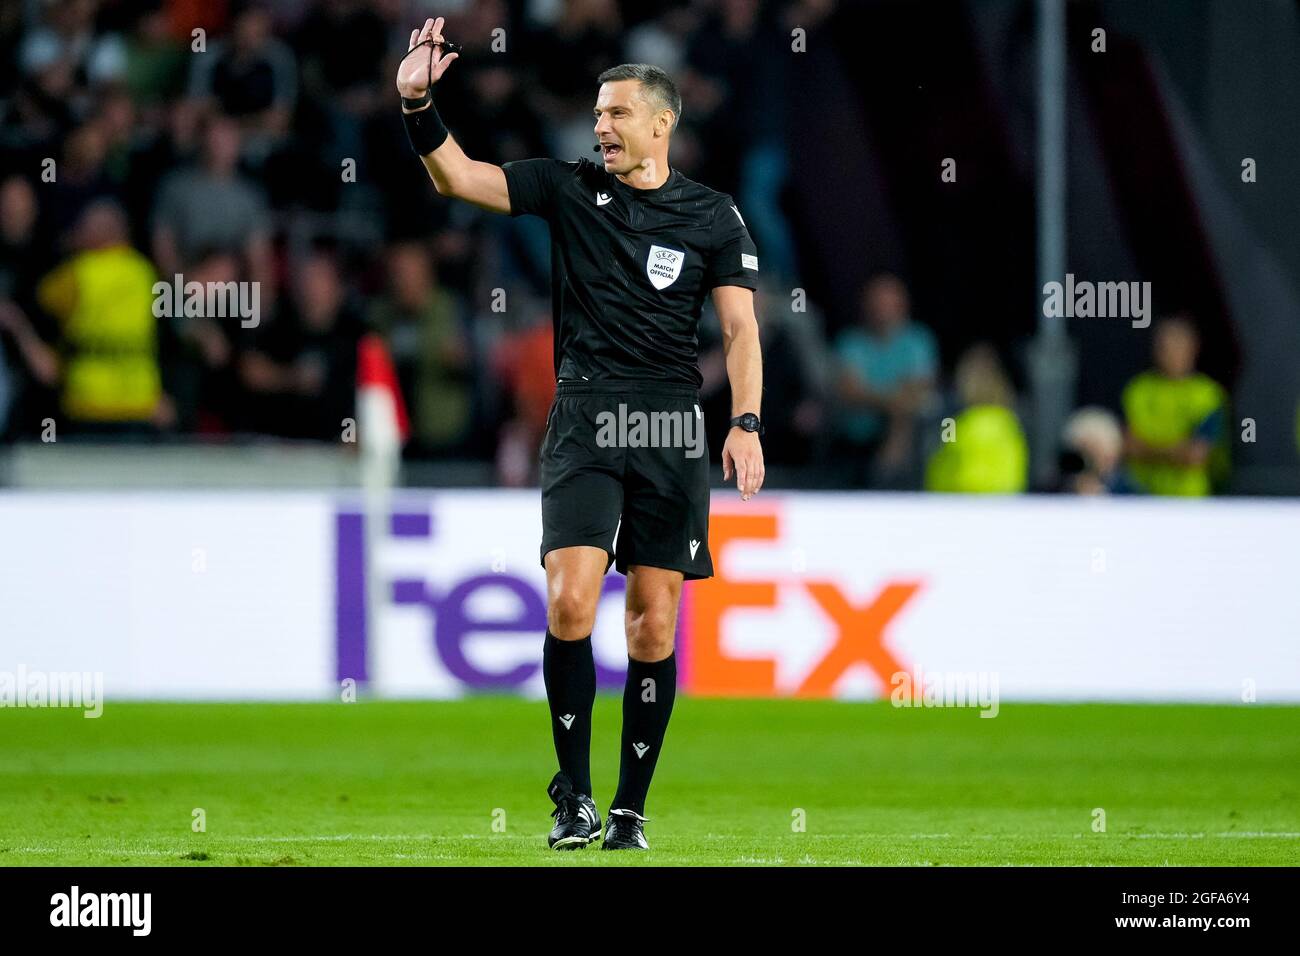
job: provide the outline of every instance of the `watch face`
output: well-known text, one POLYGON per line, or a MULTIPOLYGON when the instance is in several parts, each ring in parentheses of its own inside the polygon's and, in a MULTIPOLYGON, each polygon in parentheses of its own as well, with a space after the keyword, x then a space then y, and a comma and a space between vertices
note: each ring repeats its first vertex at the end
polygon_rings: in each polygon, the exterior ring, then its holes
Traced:
POLYGON ((746 413, 738 417, 737 424, 746 431, 754 432, 758 430, 759 426, 759 418, 753 413, 746 413))

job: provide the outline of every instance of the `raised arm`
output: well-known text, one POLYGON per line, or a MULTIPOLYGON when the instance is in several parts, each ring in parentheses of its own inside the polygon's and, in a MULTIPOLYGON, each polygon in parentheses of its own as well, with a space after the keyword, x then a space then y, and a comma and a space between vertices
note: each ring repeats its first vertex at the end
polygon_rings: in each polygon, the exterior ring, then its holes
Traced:
MULTIPOLYGON (((500 166, 470 159, 448 133, 437 147, 420 156, 439 194, 464 200, 489 211, 508 214, 511 208, 505 175, 500 166)), ((428 48, 431 58, 422 51, 409 54, 399 66, 396 83, 403 100, 419 100, 432 93, 432 89, 459 54, 455 52, 444 55, 440 46, 428 48)), ((442 125, 431 98, 428 104, 410 108, 404 103, 402 109, 405 116, 420 116, 420 126, 426 138, 433 129, 441 136, 442 125)), ((421 30, 412 31, 408 51, 427 41, 441 43, 444 18, 428 19, 421 30)), ((412 144, 425 141, 417 138, 420 132, 412 135, 412 144)))

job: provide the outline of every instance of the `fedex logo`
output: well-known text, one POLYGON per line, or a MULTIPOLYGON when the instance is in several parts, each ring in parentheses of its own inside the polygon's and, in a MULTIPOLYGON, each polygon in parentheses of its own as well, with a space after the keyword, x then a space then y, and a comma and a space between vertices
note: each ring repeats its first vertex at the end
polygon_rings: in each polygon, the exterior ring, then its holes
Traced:
MULTIPOLYGON (((423 575, 395 576, 382 591, 389 606, 407 606, 428 612, 429 649, 435 660, 460 683, 473 689, 517 689, 540 672, 543 635, 547 624, 544 591, 535 580, 487 566, 468 566, 445 580, 432 580, 423 575), (490 670, 472 661, 467 649, 470 643, 529 631, 536 635, 535 650, 510 665, 490 670), (508 596, 514 599, 497 603, 514 609, 500 614, 485 614, 478 599, 485 595, 508 596)), ((340 511, 335 520, 335 632, 337 680, 352 678, 362 685, 372 679, 372 643, 378 636, 369 632, 377 609, 368 607, 371 591, 365 559, 365 515, 354 511, 340 511)), ((383 543, 435 541, 435 517, 427 510, 403 510, 389 514, 383 543)), ((596 658, 598 688, 622 689, 626 667, 610 667, 596 658)), ((602 596, 625 593, 625 581, 621 575, 608 575, 605 580, 602 596)))
MULTIPOLYGON (((427 677, 432 694, 456 687, 480 690, 519 690, 538 681, 546 621, 545 580, 540 568, 508 569, 485 548, 479 555, 465 549, 470 527, 478 540, 508 541, 508 553, 534 562, 535 551, 521 532, 523 510, 491 500, 440 511, 437 507, 403 508, 385 516, 382 534, 371 536, 380 559, 367 562, 365 515, 345 508, 335 515, 335 620, 336 676, 391 689, 391 680, 419 694, 427 677)), ((698 695, 830 697, 847 674, 868 668, 887 697, 893 675, 912 670, 888 643, 889 626, 923 587, 919 580, 888 580, 866 599, 855 598, 836 574, 737 573, 729 570, 728 549, 781 542, 778 513, 722 510, 711 514, 710 540, 717 576, 685 586, 676 639, 681 689, 698 695), (729 644, 738 639, 751 650, 739 652, 729 644)), ((599 689, 621 690, 625 676, 621 607, 627 583, 621 574, 605 576, 594 647, 599 689)))

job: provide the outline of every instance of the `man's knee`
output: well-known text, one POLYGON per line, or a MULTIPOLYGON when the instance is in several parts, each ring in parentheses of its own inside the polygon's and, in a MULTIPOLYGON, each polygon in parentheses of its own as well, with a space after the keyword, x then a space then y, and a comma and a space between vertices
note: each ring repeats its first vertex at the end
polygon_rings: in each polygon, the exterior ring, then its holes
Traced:
POLYGON ((563 640, 578 640, 591 634, 594 627, 597 599, 576 588, 562 588, 552 595, 548 610, 548 625, 552 634, 563 640))
POLYGON ((650 601, 641 606, 629 607, 626 613, 626 628, 629 657, 641 661, 659 661, 672 654, 676 617, 676 606, 669 596, 661 600, 650 601))

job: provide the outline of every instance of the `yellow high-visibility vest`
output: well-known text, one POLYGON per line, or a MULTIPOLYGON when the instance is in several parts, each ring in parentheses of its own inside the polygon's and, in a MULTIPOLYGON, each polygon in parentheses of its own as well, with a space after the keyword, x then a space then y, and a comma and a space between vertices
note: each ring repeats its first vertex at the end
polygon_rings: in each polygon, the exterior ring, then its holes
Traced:
POLYGON ((927 464, 925 486, 928 491, 958 493, 1017 493, 1025 490, 1028 476, 1028 450, 1023 431, 1014 412, 999 405, 974 405, 957 414, 953 423, 953 440, 944 443, 931 457, 927 464))
POLYGON ((37 293, 42 306, 62 320, 63 384, 61 402, 66 414, 83 421, 133 421, 146 419, 154 412, 161 394, 161 381, 157 358, 157 328, 152 306, 155 272, 149 260, 128 245, 81 252, 42 280, 37 293))
MULTIPOLYGON (((1226 410, 1226 391, 1210 377, 1197 373, 1178 380, 1149 370, 1133 378, 1123 391, 1122 404, 1127 425, 1135 437, 1154 448, 1172 448, 1195 437, 1198 428, 1212 416, 1226 410)), ((1134 482, 1143 490, 1153 494, 1189 496, 1207 496, 1211 491, 1210 462, 1202 465, 1181 465, 1170 463, 1132 461, 1128 467, 1134 482)), ((1216 436, 1215 443, 1220 444, 1223 436, 1216 436)))

